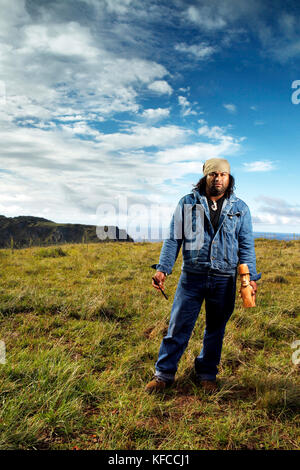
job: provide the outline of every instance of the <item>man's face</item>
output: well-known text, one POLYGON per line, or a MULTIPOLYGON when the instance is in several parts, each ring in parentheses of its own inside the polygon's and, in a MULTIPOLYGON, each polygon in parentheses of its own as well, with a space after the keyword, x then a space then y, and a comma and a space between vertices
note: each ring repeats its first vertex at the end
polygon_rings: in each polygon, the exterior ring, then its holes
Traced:
POLYGON ((214 196, 219 196, 224 194, 229 185, 229 173, 225 172, 212 172, 207 175, 206 180, 206 190, 209 195, 214 196))

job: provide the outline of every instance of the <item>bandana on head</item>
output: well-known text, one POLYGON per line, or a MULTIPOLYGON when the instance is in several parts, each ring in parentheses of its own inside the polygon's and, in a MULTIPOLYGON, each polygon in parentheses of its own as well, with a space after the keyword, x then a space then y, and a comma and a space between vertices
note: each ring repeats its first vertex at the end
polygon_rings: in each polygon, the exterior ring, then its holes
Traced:
POLYGON ((226 172, 230 174, 230 166, 229 162, 225 159, 217 158, 211 158, 205 162, 203 166, 203 170, 204 176, 208 175, 209 173, 216 172, 226 172))

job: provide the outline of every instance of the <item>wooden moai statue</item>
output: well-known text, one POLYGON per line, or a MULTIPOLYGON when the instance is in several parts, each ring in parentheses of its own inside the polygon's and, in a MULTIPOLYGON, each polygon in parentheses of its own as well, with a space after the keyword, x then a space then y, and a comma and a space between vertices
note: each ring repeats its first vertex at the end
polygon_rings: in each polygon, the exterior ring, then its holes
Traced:
POLYGON ((246 307, 255 307, 255 297, 256 296, 252 295, 253 289, 251 285, 250 284, 250 275, 249 270, 247 264, 241 264, 238 269, 241 281, 241 285, 240 292, 243 302, 243 306, 246 307))

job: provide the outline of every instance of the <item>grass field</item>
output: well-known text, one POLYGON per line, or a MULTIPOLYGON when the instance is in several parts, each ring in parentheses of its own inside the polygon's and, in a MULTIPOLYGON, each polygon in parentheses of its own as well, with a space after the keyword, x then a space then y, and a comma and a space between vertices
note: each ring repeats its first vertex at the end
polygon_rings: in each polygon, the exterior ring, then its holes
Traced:
POLYGON ((299 365, 293 364, 291 343, 300 339, 300 241, 281 241, 256 239, 257 269, 262 272, 262 279, 258 283, 257 308, 244 310, 238 297, 235 310, 227 325, 219 376, 220 392, 208 396, 194 384, 193 359, 200 352, 204 327, 204 312, 202 308, 188 347, 180 362, 175 385, 162 395, 146 395, 144 386, 152 377, 160 343, 167 327, 171 307, 180 273, 182 258, 181 252, 165 287, 169 302, 151 286, 151 277, 155 271, 149 267, 158 260, 162 243, 109 243, 12 250, 0 250, 0 338, 6 345, 6 363, 0 365, 0 449, 154 449, 161 450, 194 449, 299 449, 299 408, 300 402, 299 365))

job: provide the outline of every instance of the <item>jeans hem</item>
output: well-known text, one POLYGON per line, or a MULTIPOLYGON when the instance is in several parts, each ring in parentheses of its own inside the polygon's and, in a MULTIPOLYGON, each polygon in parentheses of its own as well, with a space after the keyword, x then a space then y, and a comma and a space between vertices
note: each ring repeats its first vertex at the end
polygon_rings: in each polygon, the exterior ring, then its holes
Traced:
POLYGON ((174 381, 174 376, 175 375, 171 374, 160 372, 156 370, 155 374, 155 378, 156 377, 168 383, 173 383, 174 381))
POLYGON ((216 380, 216 376, 215 375, 205 374, 197 374, 196 372, 196 375, 197 379, 202 380, 207 380, 214 381, 216 380))

